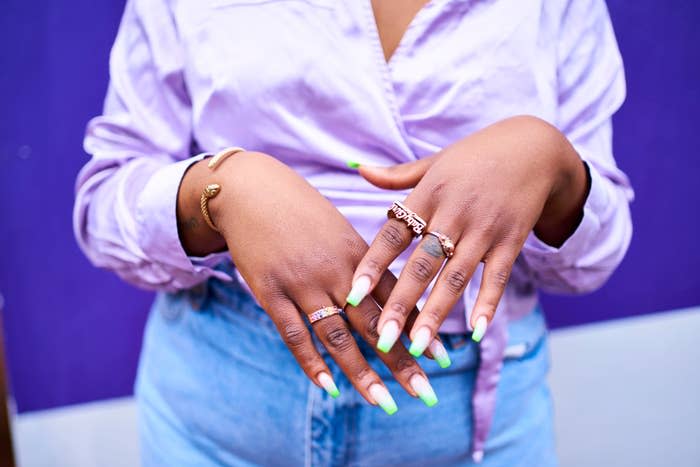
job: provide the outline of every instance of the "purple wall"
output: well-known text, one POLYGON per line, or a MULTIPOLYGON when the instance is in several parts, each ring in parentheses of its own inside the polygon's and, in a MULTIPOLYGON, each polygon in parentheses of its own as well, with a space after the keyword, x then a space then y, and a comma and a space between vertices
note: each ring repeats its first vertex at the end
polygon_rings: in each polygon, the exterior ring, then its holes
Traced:
MULTIPOLYGON (((0 132, 0 292, 4 297, 4 320, 11 381, 20 412, 131 394, 143 323, 152 296, 121 283, 112 274, 92 268, 77 249, 70 227, 74 177, 87 158, 80 146, 86 121, 99 112, 106 87, 108 53, 123 7, 123 1, 31 2, 4 0, 0 16, 0 93, 2 105, 0 132)), ((697 48, 700 43, 700 3, 676 0, 666 1, 608 1, 628 73, 628 101, 615 119, 615 145, 618 162, 631 177, 638 195, 633 207, 635 234, 630 252, 614 278, 599 292, 583 298, 546 297, 545 303, 550 322, 555 327, 654 312, 700 304, 700 253, 699 178, 700 142, 700 59, 697 48)))

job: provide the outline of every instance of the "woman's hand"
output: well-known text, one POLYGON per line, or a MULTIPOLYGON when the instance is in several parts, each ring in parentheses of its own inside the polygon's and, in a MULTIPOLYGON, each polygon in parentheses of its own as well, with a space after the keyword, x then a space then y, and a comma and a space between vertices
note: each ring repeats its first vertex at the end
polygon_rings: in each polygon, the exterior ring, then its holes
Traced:
MULTIPOLYGON (((388 351, 406 325, 407 310, 411 310, 443 265, 446 258, 439 238, 426 232, 436 231, 449 237, 455 244, 454 254, 445 264, 422 311, 410 329, 411 344, 410 353, 416 357, 423 352, 462 293, 480 262, 486 263, 477 300, 471 316, 474 340, 478 342, 483 336, 507 284, 512 267, 530 231, 550 245, 559 246, 570 236, 580 221, 588 187, 586 166, 566 139, 556 128, 534 117, 514 117, 488 127, 446 148, 434 156, 416 162, 388 168, 360 167, 361 175, 376 186, 392 189, 415 188, 402 203, 427 222, 423 237, 408 261, 385 305, 379 322, 381 350, 388 351)), ((356 291, 371 290, 391 263, 413 241, 412 233, 401 219, 392 218, 385 223, 355 272, 351 296, 359 295, 356 291)))
MULTIPOLYGON (((219 248, 227 245, 237 268, 251 288, 256 298, 272 319, 284 340, 309 378, 336 398, 338 392, 327 365, 317 351, 302 316, 328 306, 343 306, 353 270, 367 249, 366 243, 332 204, 295 172, 277 160, 261 153, 243 152, 228 158, 214 171, 206 167, 206 161, 194 165, 186 174, 181 185, 179 219, 199 218, 199 197, 204 186, 210 183, 221 184, 221 192, 208 202, 211 218, 221 234, 219 248)), ((384 384, 362 355, 344 319, 339 314, 317 320, 311 327, 357 390, 372 404, 377 403, 389 414, 396 412, 396 405, 384 384)), ((389 354, 379 354, 399 382, 411 395, 420 397, 429 406, 438 402, 424 372, 403 345, 397 345, 389 354)), ((349 324, 371 345, 376 345, 378 337, 376 327, 381 311, 373 299, 369 299, 346 309, 349 324)), ((188 233, 186 226, 181 227, 181 238, 187 250, 199 254, 210 252, 212 245, 217 243, 215 232, 207 229, 202 220, 197 226, 206 229, 196 236, 188 233)), ((374 300, 384 304, 396 280, 390 273, 377 276, 374 300)), ((439 342, 431 347, 444 354, 444 349, 439 342)))

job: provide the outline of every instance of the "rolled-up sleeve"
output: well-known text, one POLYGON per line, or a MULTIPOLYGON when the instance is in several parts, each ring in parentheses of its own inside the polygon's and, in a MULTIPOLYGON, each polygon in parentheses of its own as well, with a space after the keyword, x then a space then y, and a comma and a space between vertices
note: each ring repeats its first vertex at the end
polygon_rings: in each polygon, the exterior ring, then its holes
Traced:
POLYGON ((564 133, 588 166, 591 184, 581 223, 560 248, 547 245, 531 232, 521 253, 533 272, 535 283, 544 290, 557 293, 582 293, 591 291, 601 286, 618 266, 627 251, 632 236, 632 226, 629 207, 633 194, 628 178, 617 166, 613 156, 611 117, 625 99, 625 82, 623 66, 610 19, 604 0, 571 0, 564 10, 560 27, 558 80, 559 100, 557 127, 564 133))
POLYGON ((94 265, 114 271, 127 281, 142 288, 171 291, 190 287, 212 276, 227 280, 229 276, 212 268, 228 254, 215 254, 202 258, 187 257, 179 239, 176 215, 177 194, 182 177, 191 164, 202 158, 204 154, 191 157, 191 106, 183 76, 183 57, 175 23, 167 5, 160 1, 129 0, 110 56, 110 81, 102 115, 91 120, 88 125, 84 142, 85 149, 92 157, 79 173, 76 184, 76 199, 74 207, 74 230, 79 246, 94 265))

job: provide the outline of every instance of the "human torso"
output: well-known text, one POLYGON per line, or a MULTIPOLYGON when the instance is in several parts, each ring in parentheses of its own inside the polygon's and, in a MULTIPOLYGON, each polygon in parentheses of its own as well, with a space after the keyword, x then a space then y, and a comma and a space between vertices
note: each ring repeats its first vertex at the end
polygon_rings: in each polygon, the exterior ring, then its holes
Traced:
MULTIPOLYGON (((348 160, 377 165, 391 165, 421 158, 496 121, 517 114, 532 114, 556 123, 557 111, 556 24, 544 0, 453 0, 411 1, 404 19, 393 26, 385 21, 394 6, 372 1, 297 0, 176 0, 175 18, 183 47, 187 87, 192 102, 194 137, 198 148, 210 152, 233 144, 272 154, 299 172, 337 206, 368 242, 386 218, 386 207, 406 194, 386 191, 371 186, 345 165, 348 160)), ((512 277, 510 290, 531 305, 535 290, 528 284, 527 266, 519 263, 512 277)), ((467 308, 478 285, 478 278, 467 291, 467 308)), ((399 259, 392 268, 398 273, 403 263, 399 259)))

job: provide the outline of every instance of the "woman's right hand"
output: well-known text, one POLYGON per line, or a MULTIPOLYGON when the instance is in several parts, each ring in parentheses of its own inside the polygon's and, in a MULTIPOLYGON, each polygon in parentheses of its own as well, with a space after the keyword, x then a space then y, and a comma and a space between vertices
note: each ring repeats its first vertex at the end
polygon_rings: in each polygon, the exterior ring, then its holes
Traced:
MULTIPOLYGON (((189 254, 203 255, 227 246, 238 270, 249 285, 258 301, 272 319, 285 342, 309 378, 336 398, 338 392, 327 365, 316 349, 302 315, 308 315, 321 308, 343 305, 354 270, 369 247, 333 205, 293 170, 274 158, 261 153, 243 152, 228 158, 213 171, 206 167, 206 160, 194 164, 183 178, 178 199, 178 215, 181 239, 189 254), (221 184, 221 192, 209 202, 210 215, 220 234, 208 228, 199 212, 199 200, 203 187, 211 183, 221 184)), ((344 319, 338 314, 314 322, 312 329, 353 385, 368 402, 380 405, 389 415, 396 411, 396 405, 381 379, 362 355, 344 319)), ((438 401, 424 372, 403 345, 395 345, 389 353, 377 352, 397 380, 411 395, 419 397, 430 407, 438 401)), ((346 307, 348 323, 375 349, 378 341, 376 326, 381 311, 375 301, 381 304, 387 299, 396 281, 394 275, 386 272, 373 292, 372 299, 365 299, 355 307, 346 307)), ((442 365, 449 361, 442 344, 436 339, 429 349, 442 365)), ((412 310, 410 320, 415 319, 418 310, 412 310)))

